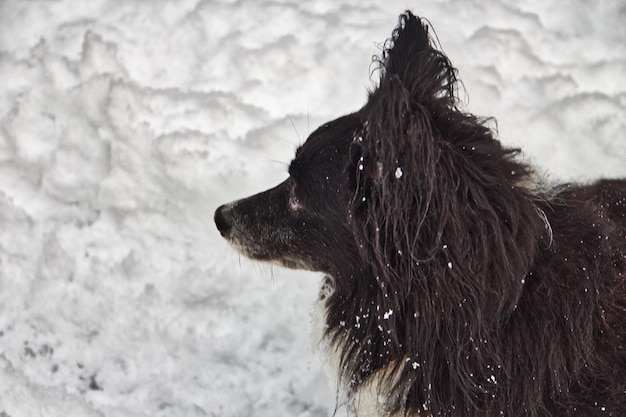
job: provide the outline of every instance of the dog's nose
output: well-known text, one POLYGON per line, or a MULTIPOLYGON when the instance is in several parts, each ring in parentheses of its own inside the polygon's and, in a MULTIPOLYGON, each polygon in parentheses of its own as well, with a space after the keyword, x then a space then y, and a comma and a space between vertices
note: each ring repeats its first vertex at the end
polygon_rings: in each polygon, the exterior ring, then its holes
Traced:
POLYGON ((227 205, 223 205, 218 207, 215 212, 214 219, 216 226, 220 233, 223 237, 227 237, 232 227, 232 223, 230 213, 230 209, 227 205))

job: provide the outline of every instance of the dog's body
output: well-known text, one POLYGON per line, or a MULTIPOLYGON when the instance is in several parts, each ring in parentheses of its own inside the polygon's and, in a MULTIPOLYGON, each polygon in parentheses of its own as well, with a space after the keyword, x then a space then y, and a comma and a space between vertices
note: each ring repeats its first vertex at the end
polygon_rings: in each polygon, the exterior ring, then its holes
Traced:
POLYGON ((364 392, 374 394, 375 403, 367 405, 369 415, 452 416, 475 417, 626 416, 626 180, 603 180, 589 186, 566 185, 548 190, 537 186, 532 170, 517 158, 518 150, 504 148, 481 120, 458 109, 455 96, 456 72, 444 55, 432 47, 426 25, 407 11, 381 56, 381 82, 362 109, 318 128, 298 150, 289 168, 290 178, 271 190, 218 208, 214 219, 223 236, 244 255, 288 267, 320 271, 327 275, 320 299, 324 309, 325 343, 334 354, 340 386, 354 415, 366 414, 361 404, 364 392))

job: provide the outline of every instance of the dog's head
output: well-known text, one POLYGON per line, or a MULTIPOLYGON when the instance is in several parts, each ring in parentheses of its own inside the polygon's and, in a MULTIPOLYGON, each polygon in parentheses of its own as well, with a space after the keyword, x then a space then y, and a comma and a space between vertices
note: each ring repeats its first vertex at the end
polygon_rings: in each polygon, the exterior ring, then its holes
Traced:
MULTIPOLYGON (((289 169, 289 178, 274 188, 253 196, 218 207, 214 219, 220 232, 235 248, 248 257, 290 267, 324 272, 340 281, 342 277, 353 277, 374 265, 398 277, 415 277, 416 268, 423 270, 428 261, 438 260, 438 267, 446 267, 455 260, 441 251, 445 247, 449 255, 456 245, 466 245, 468 228, 475 226, 475 238, 488 240, 488 235, 499 235, 501 230, 483 230, 483 224, 501 225, 501 220, 508 221, 507 230, 517 236, 520 226, 515 219, 502 219, 502 215, 516 199, 506 201, 507 189, 523 181, 528 173, 527 168, 512 160, 517 151, 503 148, 482 121, 458 110, 455 96, 456 72, 444 54, 432 47, 427 25, 408 11, 400 19, 400 23, 378 59, 380 80, 365 106, 357 112, 337 119, 318 128, 297 151, 289 169), (480 217, 473 217, 475 206, 481 209, 480 217), (460 220, 465 220, 464 228, 454 229, 460 220), (492 188, 500 188, 503 193, 492 193, 492 188), (450 221, 450 215, 458 216, 456 223, 450 221)), ((494 255, 490 245, 484 245, 484 256, 494 255)), ((459 247, 464 252, 477 248, 459 247)))
MULTIPOLYGON (((437 96, 450 97, 454 82, 453 70, 442 55, 437 55, 429 45, 428 31, 419 20, 409 13, 403 19, 403 26, 395 32, 394 48, 386 49, 380 60, 381 80, 380 86, 370 94, 370 101, 360 111, 337 119, 318 128, 297 151, 289 169, 289 178, 274 188, 220 207, 216 210, 215 221, 220 233, 241 253, 253 259, 275 263, 285 267, 321 271, 333 277, 353 276, 364 268, 363 249, 367 239, 360 221, 374 188, 423 168, 418 161, 410 161, 411 155, 403 155, 406 135, 402 130, 413 120, 413 114, 426 112, 426 102, 437 96), (419 71, 407 67, 410 62, 425 66, 419 71)), ((430 115, 426 115, 426 120, 420 120, 423 129, 431 129, 430 115)), ((411 141, 417 144, 422 134, 433 135, 429 132, 409 132, 417 136, 411 141)))

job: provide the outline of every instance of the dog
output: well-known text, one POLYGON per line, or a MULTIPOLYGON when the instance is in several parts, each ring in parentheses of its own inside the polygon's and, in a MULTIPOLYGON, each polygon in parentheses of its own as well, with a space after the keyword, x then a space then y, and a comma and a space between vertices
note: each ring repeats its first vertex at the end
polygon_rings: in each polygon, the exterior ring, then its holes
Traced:
POLYGON ((289 179, 271 189, 217 208, 214 219, 220 234, 244 256, 288 267, 325 273, 320 299, 324 312, 324 341, 334 360, 340 390, 351 415, 398 416, 626 417, 626 179, 600 180, 590 185, 545 186, 535 171, 520 158, 520 150, 502 146, 484 120, 459 109, 457 72, 445 55, 434 46, 428 23, 408 11, 400 16, 399 22, 375 63, 381 78, 362 109, 322 125, 308 137, 289 166, 289 179), (374 399, 364 406, 366 396, 374 399))

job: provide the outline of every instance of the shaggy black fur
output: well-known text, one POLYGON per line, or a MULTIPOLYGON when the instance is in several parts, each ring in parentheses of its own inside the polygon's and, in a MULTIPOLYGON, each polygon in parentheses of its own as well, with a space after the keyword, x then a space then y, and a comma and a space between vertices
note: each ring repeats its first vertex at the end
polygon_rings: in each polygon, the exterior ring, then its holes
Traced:
POLYGON ((324 272, 331 278, 334 291, 327 299, 327 336, 341 353, 340 376, 350 399, 371 383, 385 399, 380 415, 397 412, 408 415, 481 417, 626 416, 626 180, 603 180, 589 186, 565 185, 548 190, 537 187, 532 169, 518 159, 519 150, 502 147, 484 121, 459 109, 456 97, 456 71, 445 56, 433 47, 426 24, 406 11, 379 59, 380 83, 362 109, 318 128, 298 151, 289 171, 289 179, 271 190, 218 208, 214 219, 223 236, 247 256, 287 266, 324 272))

